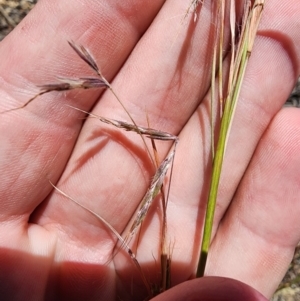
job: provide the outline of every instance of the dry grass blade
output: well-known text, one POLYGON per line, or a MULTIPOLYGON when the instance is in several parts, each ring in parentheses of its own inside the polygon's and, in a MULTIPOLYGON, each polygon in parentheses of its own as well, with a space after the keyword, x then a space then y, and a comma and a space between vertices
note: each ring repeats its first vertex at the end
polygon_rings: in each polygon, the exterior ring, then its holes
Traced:
POLYGON ((2 15, 6 21, 9 26, 13 28, 17 25, 14 21, 6 12, 2 6, 0 4, 0 14, 2 14, 2 15))
POLYGON ((249 29, 248 46, 248 54, 250 57, 250 53, 251 54, 254 42, 257 32, 260 21, 264 7, 265 0, 256 0, 254 4, 251 18, 250 23, 249 29))
POLYGON ((220 13, 220 17, 218 21, 219 27, 220 25, 219 38, 219 60, 218 79, 219 83, 218 84, 218 88, 220 108, 220 116, 222 116, 223 112, 224 101, 223 90, 223 54, 224 38, 225 8, 225 0, 219 0, 218 5, 219 5, 220 13))
POLYGON ((196 22, 198 17, 197 12, 196 13, 198 5, 201 3, 203 4, 204 0, 192 0, 188 8, 184 17, 184 19, 192 12, 194 15, 194 22, 196 22))
MULTIPOLYGON (((236 11, 235 2, 234 0, 230 0, 230 27, 231 45, 232 45, 231 50, 231 58, 230 67, 233 66, 234 66, 236 51, 234 46, 235 44, 236 35, 235 35, 236 15, 236 11)), ((233 83, 234 69, 235 68, 230 68, 228 78, 228 86, 227 91, 231 91, 232 89, 231 84, 233 83)))

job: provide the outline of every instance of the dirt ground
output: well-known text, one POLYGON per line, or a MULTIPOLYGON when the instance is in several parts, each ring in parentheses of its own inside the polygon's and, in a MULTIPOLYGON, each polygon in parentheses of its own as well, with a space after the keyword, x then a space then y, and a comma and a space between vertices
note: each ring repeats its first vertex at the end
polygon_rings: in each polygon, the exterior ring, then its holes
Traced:
MULTIPOLYGON (((0 42, 20 21, 34 6, 38 0, 0 0, 0 42)), ((274 295, 271 301, 300 301, 300 244, 295 252, 294 258, 289 268, 277 291, 274 295)), ((300 78, 294 90, 287 101, 285 105, 290 106, 300 107, 300 78)))
POLYGON ((36 5, 37 0, 0 0, 0 41, 20 22, 33 7, 35 3, 36 5))

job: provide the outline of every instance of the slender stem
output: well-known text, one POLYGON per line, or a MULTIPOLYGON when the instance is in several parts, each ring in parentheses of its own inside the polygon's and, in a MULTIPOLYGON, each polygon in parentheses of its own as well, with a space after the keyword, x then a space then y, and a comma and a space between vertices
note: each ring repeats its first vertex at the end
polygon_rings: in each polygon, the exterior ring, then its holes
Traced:
POLYGON ((221 122, 220 137, 218 141, 217 147, 214 158, 213 163, 213 167, 212 178, 206 211, 205 222, 202 242, 200 258, 197 269, 196 277, 202 277, 204 274, 210 242, 212 230, 214 214, 215 210, 216 203, 221 170, 225 148, 226 137, 226 133, 228 125, 227 115, 228 107, 225 104, 225 109, 223 117, 221 122))
MULTIPOLYGON (((136 123, 129 112, 128 111, 117 95, 108 82, 107 81, 109 89, 115 97, 122 107, 134 125, 138 128, 137 124, 136 123)), ((149 157, 154 167, 156 165, 148 147, 144 138, 142 134, 139 131, 139 135, 140 135, 149 157)))

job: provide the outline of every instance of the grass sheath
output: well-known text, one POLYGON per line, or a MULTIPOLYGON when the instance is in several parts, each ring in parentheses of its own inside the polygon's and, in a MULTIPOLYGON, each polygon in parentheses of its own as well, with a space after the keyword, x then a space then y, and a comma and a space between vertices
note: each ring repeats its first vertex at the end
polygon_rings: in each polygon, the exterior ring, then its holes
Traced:
MULTIPOLYGON (((210 244, 213 225, 213 221, 217 198, 220 178, 225 151, 231 125, 233 118, 242 82, 248 61, 250 56, 264 5, 264 0, 257 0, 252 4, 248 2, 249 6, 245 8, 244 19, 240 41, 237 51, 237 55, 231 62, 229 74, 232 74, 232 82, 229 83, 229 88, 225 101, 225 105, 221 120, 220 131, 215 155, 213 158, 213 164, 212 175, 206 212, 201 249, 197 268, 196 277, 200 277, 204 276, 205 268, 210 244)), ((232 55, 235 53, 232 49, 232 55)), ((233 16, 230 21, 234 20, 233 16)))

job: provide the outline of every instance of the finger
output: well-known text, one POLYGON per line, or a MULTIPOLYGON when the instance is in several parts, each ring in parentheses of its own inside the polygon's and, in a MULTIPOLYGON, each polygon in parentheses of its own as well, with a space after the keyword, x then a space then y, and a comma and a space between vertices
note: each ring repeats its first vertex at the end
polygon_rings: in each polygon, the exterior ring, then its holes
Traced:
POLYGON ((264 301, 268 300, 265 298, 258 292, 244 283, 231 279, 219 277, 206 277, 202 278, 189 281, 185 282, 152 299, 150 300, 157 301, 166 301, 170 300, 174 301, 187 300, 195 300, 225 301, 229 300, 244 301, 264 301))
POLYGON ((274 119, 263 136, 253 157, 234 199, 219 226, 217 234, 212 244, 207 270, 207 275, 219 275, 234 278, 244 282, 261 292, 268 298, 272 295, 283 277, 293 256, 294 250, 300 239, 300 223, 299 219, 300 209, 299 201, 300 177, 300 160, 299 156, 300 146, 300 135, 298 130, 300 125, 300 111, 296 109, 283 109, 274 119))
MULTIPOLYGON (((87 75, 91 72, 68 45, 67 40, 74 40, 85 45, 94 53, 103 73, 110 79, 114 76, 161 6, 163 1, 151 1, 142 3, 138 1, 122 2, 117 1, 97 2, 88 0, 84 1, 45 1, 40 1, 34 9, 12 33, 1 43, 0 52, 1 57, 8 58, 1 63, 0 71, 1 77, 1 112, 22 105, 37 92, 36 86, 56 82, 56 76, 75 77, 79 75, 87 75)), ((82 92, 76 91, 67 94, 54 92, 43 96, 30 103, 26 108, 2 114, 0 123, 1 129, 1 170, 2 180, 0 185, 1 197, 1 211, 4 219, 10 215, 28 215, 51 190, 48 179, 55 181, 60 175, 70 155, 82 123, 82 119, 77 118, 79 114, 65 108, 66 103, 78 104, 80 101, 82 107, 88 110, 98 98, 101 92, 97 91, 82 92)))

